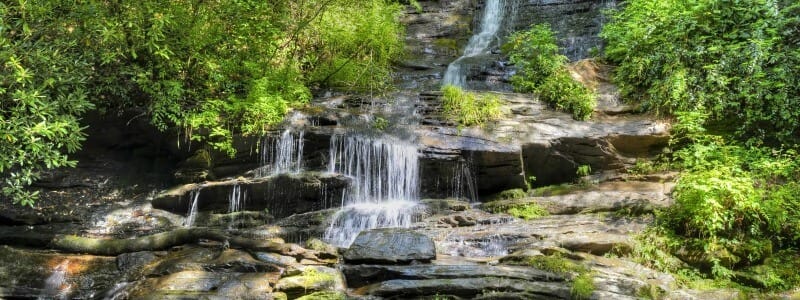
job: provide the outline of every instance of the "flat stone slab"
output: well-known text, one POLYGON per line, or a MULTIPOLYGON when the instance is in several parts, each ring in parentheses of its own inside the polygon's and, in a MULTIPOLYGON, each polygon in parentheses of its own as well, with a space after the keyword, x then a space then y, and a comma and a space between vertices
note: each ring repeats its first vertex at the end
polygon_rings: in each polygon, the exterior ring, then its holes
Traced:
POLYGON ((353 243, 343 256, 347 263, 400 264, 407 264, 415 261, 420 262, 429 262, 436 257, 436 250, 433 239, 424 234, 407 229, 387 228, 362 232, 358 235, 353 243))

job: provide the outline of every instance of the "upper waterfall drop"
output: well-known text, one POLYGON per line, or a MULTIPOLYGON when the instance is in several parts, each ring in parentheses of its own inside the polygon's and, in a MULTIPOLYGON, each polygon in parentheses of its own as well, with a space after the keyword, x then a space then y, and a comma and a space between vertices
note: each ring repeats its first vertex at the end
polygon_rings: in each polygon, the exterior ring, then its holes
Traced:
POLYGON ((505 0, 487 0, 485 6, 480 25, 480 30, 478 34, 472 36, 468 42, 463 55, 451 63, 448 67, 445 73, 442 81, 442 85, 453 85, 463 87, 466 85, 466 71, 462 63, 464 59, 487 53, 493 41, 499 38, 497 35, 501 28, 505 14, 505 0))

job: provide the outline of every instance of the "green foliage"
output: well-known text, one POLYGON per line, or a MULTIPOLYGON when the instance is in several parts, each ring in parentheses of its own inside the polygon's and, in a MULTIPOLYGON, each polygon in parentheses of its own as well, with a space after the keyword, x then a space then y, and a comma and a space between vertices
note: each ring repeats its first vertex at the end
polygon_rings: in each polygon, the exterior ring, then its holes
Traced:
POLYGON ((372 127, 380 131, 382 131, 386 130, 389 126, 390 125, 388 120, 384 118, 380 117, 376 117, 373 121, 372 123, 372 127))
POLYGON ((556 273, 571 273, 584 274, 589 272, 589 269, 585 266, 562 256, 560 253, 555 253, 551 255, 546 255, 532 256, 527 259, 524 264, 541 270, 556 273))
POLYGON ((508 42, 502 47, 504 52, 508 54, 510 62, 516 66, 517 74, 511 77, 511 81, 517 91, 538 93, 542 100, 553 105, 558 109, 571 112, 576 120, 585 120, 590 117, 596 104, 595 96, 591 90, 573 78, 567 68, 568 57, 560 54, 555 37, 548 24, 539 24, 531 27, 528 31, 518 32, 510 36, 508 42))
POLYGON ((524 190, 517 188, 518 189, 513 189, 505 190, 499 193, 493 197, 492 196, 493 200, 504 200, 519 199, 524 198, 528 195, 527 194, 524 190))
POLYGON ((576 175, 581 177, 590 175, 591 173, 591 166, 587 165, 580 165, 576 170, 576 175))
POLYGON ((442 87, 443 94, 442 99, 443 114, 446 118, 464 126, 482 125, 486 122, 498 119, 502 116, 501 103, 498 97, 492 94, 484 94, 478 95, 471 92, 466 92, 457 86, 447 85, 442 87))
MULTIPOLYGON (((312 62, 308 71, 310 83, 360 91, 378 91, 389 88, 390 80, 390 64, 393 59, 402 55, 404 50, 403 29, 398 21, 402 8, 399 4, 384 0, 337 0, 335 5, 330 6, 321 16, 318 21, 311 25, 302 44, 298 46, 297 51, 302 51, 301 62, 312 62), (321 49, 317 51, 309 51, 309 49, 321 49)), ((310 1, 308 9, 313 10, 320 5, 317 1, 310 1)))
POLYGON ((184 137, 233 155, 232 139, 235 134, 259 135, 279 124, 290 109, 304 105, 311 99, 310 87, 330 86, 358 90, 376 91, 388 87, 391 59, 403 53, 402 28, 399 22, 400 4, 390 0, 232 1, 99 1, 31 0, 0 3, 0 133, 0 171, 3 193, 20 203, 31 205, 36 196, 23 188, 36 180, 40 170, 75 165, 66 155, 77 150, 84 137, 78 121, 82 114, 93 107, 112 113, 130 112, 149 117, 152 124, 160 130, 183 129, 184 137))
POLYGON ((60 8, 57 3, 49 2, 38 4, 20 2, 15 4, 0 3, 0 172, 2 195, 11 199, 15 203, 32 206, 38 194, 24 189, 39 178, 39 171, 61 167, 75 167, 76 161, 70 160, 67 154, 75 152, 86 137, 78 120, 80 115, 93 107, 86 89, 87 73, 91 73, 91 66, 81 53, 82 45, 73 40, 60 40, 53 35, 72 35, 72 30, 66 22, 51 15, 49 11, 60 8))
POLYGON ((641 104, 644 109, 661 114, 670 114, 681 111, 707 113, 712 121, 725 122, 759 140, 788 142, 797 141, 800 136, 800 71, 800 43, 797 38, 800 25, 800 3, 793 1, 742 0, 705 0, 701 1, 659 0, 636 0, 626 2, 624 9, 612 15, 612 21, 603 28, 602 36, 607 40, 606 59, 618 65, 614 76, 624 98, 641 104))
POLYGON ((593 276, 589 273, 584 273, 577 276, 573 279, 570 292, 574 299, 589 299, 595 289, 594 285, 593 276))
POLYGON ((526 220, 530 220, 538 218, 549 215, 548 211, 535 203, 529 203, 522 205, 516 205, 512 206, 506 210, 507 213, 517 218, 520 218, 526 220))

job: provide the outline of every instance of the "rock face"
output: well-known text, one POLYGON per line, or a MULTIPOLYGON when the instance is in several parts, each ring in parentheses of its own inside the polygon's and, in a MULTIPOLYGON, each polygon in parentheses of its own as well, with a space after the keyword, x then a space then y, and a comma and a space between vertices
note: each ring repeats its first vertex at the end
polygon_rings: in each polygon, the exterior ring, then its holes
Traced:
POLYGON ((284 174, 252 179, 239 178, 226 181, 184 185, 162 193, 153 200, 153 207, 180 213, 185 213, 191 205, 191 196, 193 191, 199 191, 198 202, 198 211, 227 211, 230 204, 229 199, 235 186, 239 186, 239 191, 245 199, 243 208, 249 210, 260 210, 267 209, 269 213, 275 217, 284 217, 294 214, 329 208, 333 206, 336 202, 325 200, 340 199, 344 188, 348 186, 350 180, 341 175, 308 172, 300 174, 284 174))
POLYGON ((403 229, 387 228, 388 229, 376 229, 360 233, 348 250, 344 252, 343 257, 347 263, 407 264, 415 261, 420 262, 428 262, 436 258, 436 250, 433 240, 429 237, 423 234, 407 229, 403 229))
MULTIPOLYGON (((467 128, 457 129, 442 123, 438 97, 438 93, 423 93, 418 107, 423 119, 422 124, 417 130, 422 146, 421 174, 428 178, 421 181, 423 191, 441 191, 442 178, 453 178, 452 172, 462 160, 469 162, 479 195, 514 188, 526 188, 526 181, 533 176, 536 186, 575 181, 577 166, 588 165, 593 170, 618 170, 635 163, 637 158, 649 157, 659 152, 668 144, 670 125, 639 115, 608 115, 598 111, 590 121, 574 121, 570 115, 552 110, 529 95, 513 94, 498 94, 504 102, 503 108, 506 113, 503 119, 484 128, 467 128)), ((453 195, 429 195, 447 197, 453 195)))

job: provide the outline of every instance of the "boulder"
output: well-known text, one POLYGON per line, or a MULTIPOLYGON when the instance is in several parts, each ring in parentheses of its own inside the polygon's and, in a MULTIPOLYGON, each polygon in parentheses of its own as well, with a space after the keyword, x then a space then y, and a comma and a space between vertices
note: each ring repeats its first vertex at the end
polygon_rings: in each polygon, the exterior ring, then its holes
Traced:
POLYGON ((361 232, 356 238, 352 245, 345 251, 343 256, 346 262, 351 264, 364 263, 387 264, 408 264, 414 262, 429 262, 436 258, 436 249, 433 240, 429 237, 423 234, 407 229, 387 228, 361 232))

